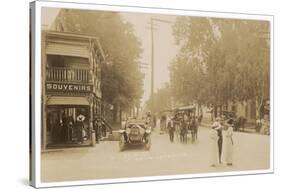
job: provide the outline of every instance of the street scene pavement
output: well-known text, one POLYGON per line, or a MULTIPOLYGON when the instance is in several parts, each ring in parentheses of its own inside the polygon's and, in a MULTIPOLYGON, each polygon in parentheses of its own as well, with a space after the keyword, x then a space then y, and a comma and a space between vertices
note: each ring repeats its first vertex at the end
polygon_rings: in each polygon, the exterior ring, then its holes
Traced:
POLYGON ((94 147, 72 148, 61 149, 45 152, 41 154, 42 158, 41 167, 41 178, 43 182, 69 181, 95 179, 105 179, 131 177, 155 176, 198 173, 236 171, 247 170, 253 170, 268 169, 270 165, 270 136, 251 133, 234 132, 233 138, 234 142, 233 166, 228 166, 221 164, 216 167, 211 167, 209 159, 210 155, 210 131, 212 130, 207 127, 200 127, 198 133, 198 141, 192 142, 189 134, 187 144, 182 144, 176 137, 174 143, 170 143, 168 134, 160 134, 158 127, 154 130, 151 137, 152 141, 151 149, 147 151, 141 146, 130 147, 121 152, 118 145, 118 141, 103 141, 94 147))

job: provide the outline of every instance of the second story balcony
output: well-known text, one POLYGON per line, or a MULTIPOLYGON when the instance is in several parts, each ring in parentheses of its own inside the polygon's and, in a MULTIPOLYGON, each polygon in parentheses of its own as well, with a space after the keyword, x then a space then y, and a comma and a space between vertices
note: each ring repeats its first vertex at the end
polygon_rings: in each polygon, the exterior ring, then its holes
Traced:
POLYGON ((70 68, 54 67, 50 67, 46 69, 46 81, 55 82, 60 82, 79 83, 84 83, 84 84, 92 82, 91 81, 91 75, 89 70, 87 69, 74 69, 70 68))

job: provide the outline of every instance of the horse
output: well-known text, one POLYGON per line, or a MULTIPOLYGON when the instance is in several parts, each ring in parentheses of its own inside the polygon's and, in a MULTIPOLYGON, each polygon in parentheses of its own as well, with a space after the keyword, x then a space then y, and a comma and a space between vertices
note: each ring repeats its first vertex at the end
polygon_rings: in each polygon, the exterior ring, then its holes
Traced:
POLYGON ((190 123, 190 127, 192 139, 192 143, 193 142, 196 140, 197 140, 198 127, 198 123, 196 122, 195 118, 193 118, 190 123))
POLYGON ((245 117, 241 116, 237 118, 234 122, 234 130, 237 131, 238 131, 241 127, 243 132, 244 131, 246 122, 247 122, 247 119, 245 117))

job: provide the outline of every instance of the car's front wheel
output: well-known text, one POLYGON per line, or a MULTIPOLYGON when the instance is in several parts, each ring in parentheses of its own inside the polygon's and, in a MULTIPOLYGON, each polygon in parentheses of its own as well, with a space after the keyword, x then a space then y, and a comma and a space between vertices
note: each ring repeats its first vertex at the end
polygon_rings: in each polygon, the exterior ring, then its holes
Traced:
POLYGON ((151 146, 151 140, 150 136, 146 136, 146 140, 145 147, 146 150, 150 150, 151 146))

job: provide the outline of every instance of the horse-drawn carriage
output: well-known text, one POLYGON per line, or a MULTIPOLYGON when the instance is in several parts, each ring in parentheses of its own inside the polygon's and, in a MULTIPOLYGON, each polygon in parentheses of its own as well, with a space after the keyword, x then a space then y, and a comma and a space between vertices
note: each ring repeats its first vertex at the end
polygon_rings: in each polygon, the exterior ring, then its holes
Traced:
POLYGON ((198 119, 195 115, 196 111, 196 107, 192 105, 188 106, 185 106, 177 108, 172 111, 173 113, 172 120, 175 127, 175 129, 176 137, 183 143, 187 143, 187 138, 189 133, 191 134, 191 138, 193 143, 197 138, 198 124, 198 119))
POLYGON ((176 112, 179 116, 180 118, 178 126, 178 130, 176 126, 177 135, 178 135, 181 142, 186 143, 187 141, 187 136, 190 132, 192 141, 193 142, 197 139, 198 125, 198 120, 196 116, 195 117, 196 111, 196 107, 193 105, 189 105, 191 106, 185 106, 177 108, 176 112))
POLYGON ((233 120, 234 122, 234 128, 233 126, 234 131, 240 131, 238 130, 244 131, 245 129, 245 127, 247 120, 245 117, 241 116, 237 116, 235 112, 233 111, 222 111, 222 115, 224 120, 225 120, 226 124, 229 120, 233 120))

